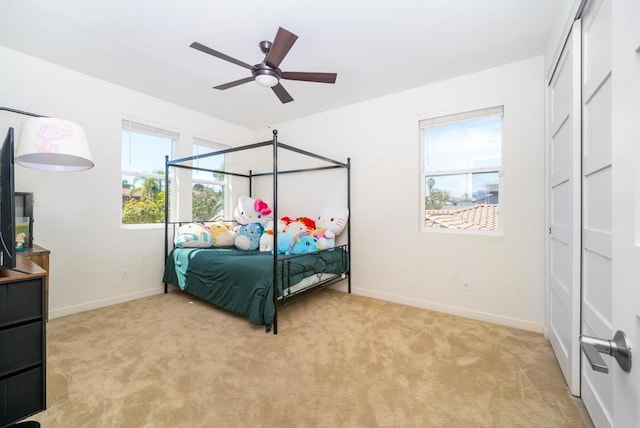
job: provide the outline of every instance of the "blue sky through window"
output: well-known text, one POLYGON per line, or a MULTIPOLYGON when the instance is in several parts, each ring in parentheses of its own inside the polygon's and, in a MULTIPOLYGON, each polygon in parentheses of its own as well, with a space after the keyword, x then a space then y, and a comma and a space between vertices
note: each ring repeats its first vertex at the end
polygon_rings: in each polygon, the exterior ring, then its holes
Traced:
MULTIPOLYGON (((210 156, 194 160, 193 166, 214 170, 223 170, 225 157, 224 155, 219 155, 215 156, 210 156)), ((193 144, 193 155, 199 155, 209 153, 217 149, 207 146, 193 144)), ((210 172, 194 170, 193 175, 194 179, 212 179, 214 176, 210 172)))
POLYGON ((425 148, 424 153, 424 171, 429 172, 459 170, 501 166, 502 126, 502 116, 493 116, 491 117, 425 128, 423 132, 425 148))
POLYGON ((122 133, 122 170, 146 173, 156 173, 160 172, 164 173, 165 163, 165 155, 171 155, 172 140, 169 138, 156 136, 123 130, 122 133))

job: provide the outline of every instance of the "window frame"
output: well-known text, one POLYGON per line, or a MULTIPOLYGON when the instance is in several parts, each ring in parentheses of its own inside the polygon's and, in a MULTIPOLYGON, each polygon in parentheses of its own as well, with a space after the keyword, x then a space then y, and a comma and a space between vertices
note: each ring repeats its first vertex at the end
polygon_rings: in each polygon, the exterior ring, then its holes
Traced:
POLYGON ((419 164, 420 177, 419 218, 420 225, 419 230, 426 233, 444 233, 474 235, 482 235, 499 236, 504 234, 504 184, 503 180, 504 174, 504 104, 496 103, 490 106, 456 113, 444 114, 419 121, 419 137, 420 151, 419 164), (462 175, 483 173, 497 173, 499 194, 498 209, 498 227, 493 230, 486 230, 427 227, 426 222, 426 181, 428 177, 462 175), (425 129, 488 118, 497 116, 501 116, 500 131, 501 135, 500 146, 500 165, 496 167, 486 167, 451 169, 428 170, 425 166, 426 144, 424 136, 425 129))
MULTIPOLYGON (((121 126, 121 140, 120 144, 121 154, 121 169, 120 173, 121 181, 124 176, 128 176, 158 179, 160 183, 161 191, 165 191, 165 181, 168 181, 170 189, 174 187, 175 183, 175 174, 170 172, 168 177, 164 176, 165 169, 163 164, 162 173, 156 173, 131 169, 123 168, 122 164, 123 152, 123 147, 122 133, 125 131, 150 136, 169 139, 171 140, 169 157, 173 158, 180 136, 179 132, 169 129, 147 124, 142 121, 123 118, 121 126)), ((164 222, 150 223, 123 223, 123 210, 121 205, 120 212, 120 227, 126 229, 151 229, 163 227, 164 222)), ((165 198, 169 197, 165 194, 165 198)))
MULTIPOLYGON (((198 184, 217 186, 221 186, 223 193, 223 202, 224 206, 223 211, 227 217, 228 216, 230 207, 230 184, 229 175, 223 174, 223 180, 209 179, 195 178, 194 175, 198 173, 195 169, 190 177, 191 183, 191 217, 194 218, 193 207, 193 185, 198 184)), ((207 153, 229 149, 231 146, 221 143, 213 141, 200 137, 194 137, 192 144, 192 156, 194 147, 205 147, 210 149, 207 153)), ((223 158, 223 164, 226 168, 227 157, 225 154, 222 154, 223 158)))

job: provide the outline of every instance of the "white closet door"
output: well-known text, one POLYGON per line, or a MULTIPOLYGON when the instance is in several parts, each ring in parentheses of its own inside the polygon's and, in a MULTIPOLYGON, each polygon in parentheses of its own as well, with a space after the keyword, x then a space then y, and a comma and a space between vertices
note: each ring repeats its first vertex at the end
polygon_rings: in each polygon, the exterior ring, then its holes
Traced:
MULTIPOLYGON (((596 0, 589 3, 583 18, 583 186, 583 317, 582 334, 604 339, 612 338, 615 331, 612 325, 612 284, 612 204, 611 115, 611 0, 596 0)), ((613 376, 591 370, 588 360, 583 356, 582 387, 582 398, 596 426, 608 426, 613 413, 613 376)))
POLYGON ((547 89, 549 134, 548 139, 548 187, 549 200, 548 281, 549 287, 548 306, 549 328, 548 337, 567 383, 573 395, 580 395, 580 352, 579 343, 576 339, 580 333, 580 240, 581 174, 580 170, 581 142, 580 60, 581 22, 576 20, 547 89))
POLYGON ((634 358, 627 366, 613 356, 595 352, 596 357, 584 358, 582 364, 582 398, 591 417, 597 427, 620 426, 637 426, 639 422, 640 387, 638 349, 640 330, 640 208, 640 183, 638 179, 638 106, 639 60, 637 50, 640 43, 637 20, 640 9, 638 0, 596 0, 589 3, 583 17, 583 279, 582 334, 608 340, 624 331, 634 358))

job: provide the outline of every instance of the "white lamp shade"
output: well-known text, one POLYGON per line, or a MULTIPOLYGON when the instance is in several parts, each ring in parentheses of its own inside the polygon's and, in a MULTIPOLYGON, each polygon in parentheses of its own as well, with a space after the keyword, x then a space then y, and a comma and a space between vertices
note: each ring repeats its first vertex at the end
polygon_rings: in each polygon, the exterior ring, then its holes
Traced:
POLYGON ((256 76, 255 77, 255 81, 262 86, 267 87, 272 87, 278 84, 279 81, 277 77, 270 74, 260 74, 256 76))
POLYGON ((94 166, 85 133, 82 127, 72 122, 59 119, 44 117, 35 117, 24 120, 16 150, 15 161, 19 164, 26 167, 54 171, 80 171, 92 168, 94 166))

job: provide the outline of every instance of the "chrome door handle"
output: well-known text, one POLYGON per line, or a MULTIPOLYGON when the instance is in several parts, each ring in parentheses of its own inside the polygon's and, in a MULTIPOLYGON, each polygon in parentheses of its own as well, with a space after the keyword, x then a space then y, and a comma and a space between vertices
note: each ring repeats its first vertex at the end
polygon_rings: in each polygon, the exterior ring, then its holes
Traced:
POLYGON ((615 358, 623 371, 629 372, 631 368, 631 351, 625 333, 618 330, 612 340, 606 340, 584 335, 580 335, 580 341, 581 347, 592 369, 604 373, 608 373, 608 368, 605 362, 600 355, 600 353, 611 355, 615 358))

